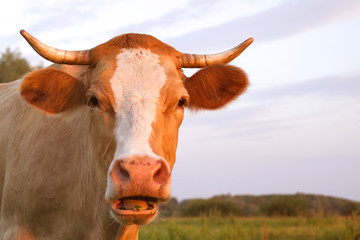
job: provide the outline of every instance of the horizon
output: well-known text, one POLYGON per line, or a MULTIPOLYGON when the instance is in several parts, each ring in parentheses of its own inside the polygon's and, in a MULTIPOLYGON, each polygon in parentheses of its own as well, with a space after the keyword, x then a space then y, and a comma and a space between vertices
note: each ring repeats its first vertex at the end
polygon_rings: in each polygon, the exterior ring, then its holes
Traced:
POLYGON ((173 196, 170 198, 174 198, 179 202, 190 200, 203 199, 208 199, 225 196, 227 197, 228 196, 232 198, 235 197, 243 197, 247 196, 254 197, 258 197, 277 196, 295 196, 300 195, 311 196, 315 196, 329 198, 337 199, 341 200, 354 202, 356 203, 360 203, 360 201, 350 199, 342 197, 336 196, 327 195, 315 193, 309 193, 298 192, 294 193, 278 193, 258 194, 229 194, 231 193, 225 194, 227 193, 221 194, 214 194, 213 196, 207 197, 203 197, 187 198, 183 199, 173 196))

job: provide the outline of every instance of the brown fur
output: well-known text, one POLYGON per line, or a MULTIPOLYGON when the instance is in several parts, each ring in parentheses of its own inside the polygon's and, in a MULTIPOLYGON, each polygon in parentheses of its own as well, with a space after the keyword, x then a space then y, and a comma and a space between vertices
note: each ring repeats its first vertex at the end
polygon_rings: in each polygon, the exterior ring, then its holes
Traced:
POLYGON ((85 93, 83 85, 66 73, 56 69, 50 68, 45 68, 47 69, 38 70, 27 75, 22 82, 20 90, 22 97, 31 104, 49 113, 58 113, 76 106, 85 102, 84 93, 85 93))
POLYGON ((229 65, 217 65, 204 68, 198 71, 185 82, 185 86, 189 93, 191 100, 189 104, 189 107, 196 110, 201 109, 217 109, 224 106, 233 100, 246 90, 249 83, 245 72, 239 68, 229 65))

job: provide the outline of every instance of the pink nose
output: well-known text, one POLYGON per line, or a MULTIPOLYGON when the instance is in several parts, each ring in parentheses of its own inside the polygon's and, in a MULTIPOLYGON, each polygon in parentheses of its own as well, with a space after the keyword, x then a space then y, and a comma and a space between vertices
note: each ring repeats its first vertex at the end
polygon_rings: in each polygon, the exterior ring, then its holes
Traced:
POLYGON ((163 195, 167 195, 170 187, 170 168, 165 160, 146 157, 133 157, 135 158, 121 159, 116 159, 109 172, 109 176, 114 185, 118 188, 116 191, 119 195, 118 197, 141 196, 163 198, 163 195))

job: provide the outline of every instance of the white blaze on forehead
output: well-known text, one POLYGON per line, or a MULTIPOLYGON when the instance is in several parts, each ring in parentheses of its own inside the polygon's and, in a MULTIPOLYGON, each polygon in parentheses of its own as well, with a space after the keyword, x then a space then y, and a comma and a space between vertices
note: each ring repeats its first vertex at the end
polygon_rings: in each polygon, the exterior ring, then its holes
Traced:
POLYGON ((166 75, 164 69, 160 64, 159 56, 145 49, 125 49, 117 55, 117 67, 112 78, 110 80, 111 86, 114 94, 115 102, 116 122, 115 135, 117 143, 114 159, 130 157, 136 155, 146 155, 152 157, 156 157, 149 144, 149 140, 152 130, 152 125, 156 116, 156 106, 159 98, 160 92, 166 81, 166 75))

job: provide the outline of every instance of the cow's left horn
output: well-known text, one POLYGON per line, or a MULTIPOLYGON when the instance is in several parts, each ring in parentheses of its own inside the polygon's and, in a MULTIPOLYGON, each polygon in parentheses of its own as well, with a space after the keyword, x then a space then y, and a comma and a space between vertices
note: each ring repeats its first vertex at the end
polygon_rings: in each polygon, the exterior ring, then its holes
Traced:
POLYGON ((181 64, 183 68, 199 68, 212 65, 219 64, 225 64, 230 62, 238 56, 252 43, 254 39, 253 38, 249 38, 242 43, 235 47, 227 51, 225 51, 221 53, 204 55, 194 54, 184 54, 181 58, 181 64))
POLYGON ((89 65, 90 53, 91 50, 74 51, 60 50, 56 48, 51 47, 43 43, 28 33, 24 30, 21 30, 20 33, 37 53, 44 58, 52 62, 60 64, 83 65, 89 65))

